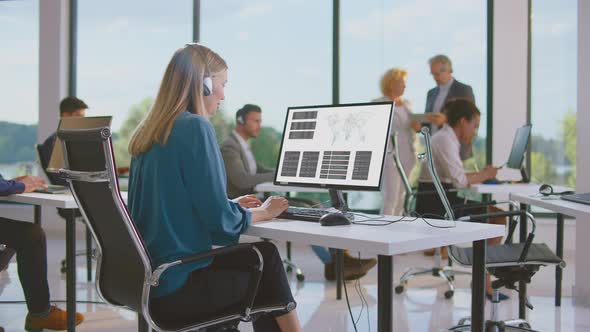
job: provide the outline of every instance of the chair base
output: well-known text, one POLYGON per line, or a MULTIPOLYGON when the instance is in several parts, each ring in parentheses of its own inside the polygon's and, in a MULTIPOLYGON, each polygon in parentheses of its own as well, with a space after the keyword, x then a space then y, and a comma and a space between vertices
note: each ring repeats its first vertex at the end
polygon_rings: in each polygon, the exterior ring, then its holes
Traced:
MULTIPOLYGON (((525 320, 519 319, 514 320, 500 321, 495 321, 489 320, 485 322, 485 332, 505 332, 514 331, 535 332, 539 331, 532 329, 529 323, 525 320)), ((459 321, 459 324, 449 329, 449 331, 457 332, 466 331, 471 331, 471 325, 465 323, 469 322, 469 319, 463 319, 459 321)))
POLYGON ((453 297, 455 289, 453 283, 455 276, 460 275, 471 275, 471 273, 469 272, 454 270, 450 267, 446 267, 416 268, 410 268, 404 273, 400 279, 399 285, 394 288, 397 295, 403 293, 405 287, 410 279, 414 277, 428 275, 441 278, 447 282, 448 290, 444 294, 445 298, 449 299, 453 297))

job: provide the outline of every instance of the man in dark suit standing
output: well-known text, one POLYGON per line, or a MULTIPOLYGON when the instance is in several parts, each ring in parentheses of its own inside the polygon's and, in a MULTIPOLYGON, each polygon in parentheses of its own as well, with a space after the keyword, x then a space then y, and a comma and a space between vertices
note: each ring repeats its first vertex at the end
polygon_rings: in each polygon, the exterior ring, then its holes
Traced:
MULTIPOLYGON (((425 113, 440 113, 446 103, 451 100, 458 99, 467 99, 475 104, 475 98, 471 86, 460 82, 452 76, 453 70, 451 60, 445 55, 436 55, 429 60, 431 74, 437 85, 438 86, 428 91, 427 95, 425 113)), ((473 155, 472 150, 472 144, 461 144, 461 159, 464 160, 469 158, 473 155)), ((433 135, 446 120, 446 117, 440 117, 438 121, 434 120, 434 125, 430 128, 433 135)))

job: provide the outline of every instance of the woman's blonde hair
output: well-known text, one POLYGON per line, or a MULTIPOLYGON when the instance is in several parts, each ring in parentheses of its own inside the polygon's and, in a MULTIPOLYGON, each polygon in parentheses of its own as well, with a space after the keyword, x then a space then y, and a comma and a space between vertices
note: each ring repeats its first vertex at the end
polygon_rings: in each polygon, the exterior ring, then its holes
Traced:
POLYGON ((196 44, 188 44, 175 52, 166 69, 153 105, 148 113, 135 130, 130 141, 128 149, 131 156, 136 156, 149 150, 154 143, 165 145, 176 119, 181 113, 187 110, 192 113, 205 116, 206 112, 203 97, 203 76, 213 77, 227 69, 227 63, 217 53, 204 46, 196 44))
POLYGON ((397 68, 392 68, 386 71, 383 75, 380 82, 380 89, 383 96, 389 96, 390 91, 392 83, 399 80, 408 77, 408 72, 404 69, 399 68, 395 67, 397 68))

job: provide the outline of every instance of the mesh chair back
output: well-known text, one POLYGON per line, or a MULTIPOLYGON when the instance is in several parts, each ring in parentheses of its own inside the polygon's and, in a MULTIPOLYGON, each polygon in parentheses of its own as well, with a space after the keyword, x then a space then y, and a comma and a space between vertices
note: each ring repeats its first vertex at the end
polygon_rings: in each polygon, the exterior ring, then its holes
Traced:
POLYGON ((144 286, 146 277, 151 275, 151 267, 148 254, 120 195, 116 176, 113 152, 109 128, 105 128, 70 130, 61 130, 57 133, 63 143, 63 147, 66 169, 60 170, 60 175, 67 180, 88 226, 91 230, 100 250, 100 254, 97 272, 97 290, 106 301, 116 305, 125 306, 142 313, 142 295, 150 289, 144 286))

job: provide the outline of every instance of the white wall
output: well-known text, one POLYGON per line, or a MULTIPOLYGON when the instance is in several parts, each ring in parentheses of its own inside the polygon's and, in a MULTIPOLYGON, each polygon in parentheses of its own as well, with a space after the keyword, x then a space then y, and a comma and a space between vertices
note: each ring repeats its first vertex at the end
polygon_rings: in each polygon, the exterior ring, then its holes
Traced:
POLYGON ((39 1, 40 24, 39 39, 39 113, 38 142, 43 142, 47 136, 54 132, 57 126, 59 117, 59 103, 62 98, 67 96, 68 88, 68 53, 69 5, 69 0, 58 0, 56 1, 39 1))
MULTIPOLYGON (((527 1, 497 0, 494 3, 493 89, 493 143, 492 160, 494 165, 503 164, 508 158, 516 129, 526 123, 527 113, 527 74, 528 8, 527 1)), ((520 179, 520 172, 513 170, 504 171, 497 177, 520 179)))
MULTIPOLYGON (((590 192, 590 157, 588 145, 590 141, 590 96, 587 91, 590 91, 590 64, 588 60, 590 57, 590 1, 578 0, 578 82, 577 125, 577 154, 576 192, 590 192)), ((590 306, 590 264, 581 257, 590 252, 590 241, 587 240, 590 235, 590 217, 589 220, 578 220, 576 234, 576 250, 577 258, 575 276, 575 305, 590 306)))

